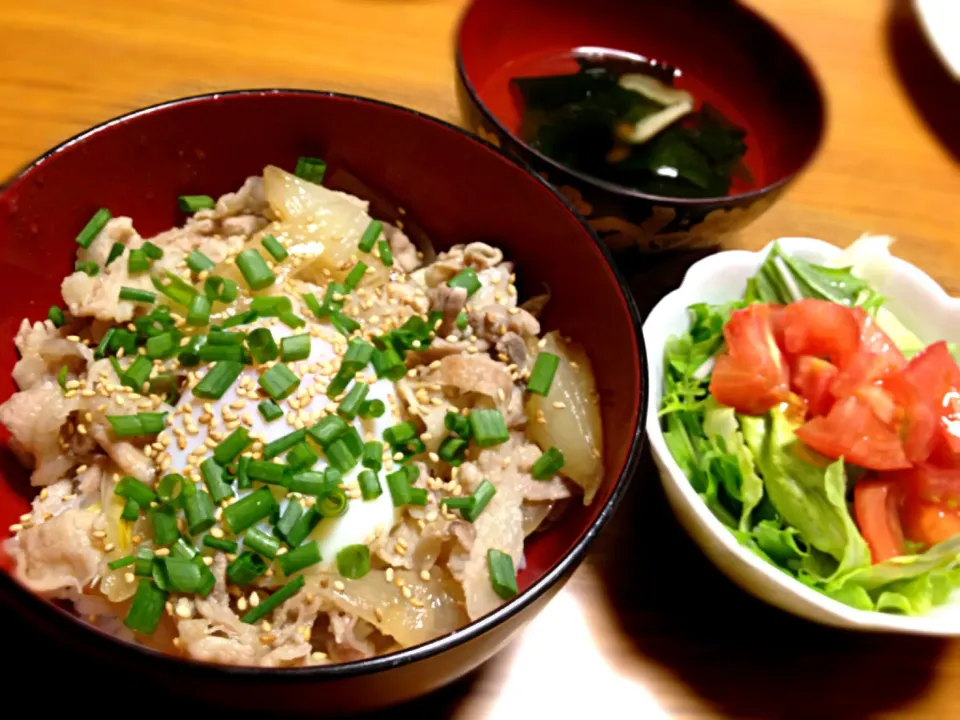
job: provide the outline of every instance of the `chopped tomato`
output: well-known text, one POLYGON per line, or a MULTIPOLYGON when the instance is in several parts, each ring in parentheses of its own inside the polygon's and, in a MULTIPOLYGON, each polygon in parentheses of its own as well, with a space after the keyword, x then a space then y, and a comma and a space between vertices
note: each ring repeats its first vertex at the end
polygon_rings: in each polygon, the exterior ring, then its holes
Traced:
POLYGON ((901 416, 900 435, 906 456, 913 463, 920 463, 927 460, 938 444, 937 433, 938 420, 935 414, 922 398, 922 390, 916 387, 903 377, 903 373, 895 373, 884 378, 879 385, 891 395, 900 411, 901 416))
POLYGON ((941 503, 930 502, 908 496, 904 503, 901 515, 906 537, 915 542, 931 545, 947 540, 960 534, 960 514, 957 510, 952 509, 941 503))
POLYGON ((935 434, 942 439, 953 453, 960 453, 960 368, 950 353, 945 342, 940 341, 931 345, 912 359, 898 376, 913 389, 913 400, 924 407, 913 407, 912 412, 917 415, 930 414, 935 425, 935 434))
POLYGON ((905 554, 904 538, 899 515, 899 507, 901 494, 898 484, 895 480, 872 479, 859 481, 854 489, 854 512, 858 527, 870 549, 872 562, 877 563, 905 554))
POLYGON ((814 299, 805 299, 790 304, 785 309, 783 319, 784 331, 784 347, 790 355, 808 355, 828 360, 835 365, 840 366, 857 353, 859 346, 859 326, 850 308, 833 302, 814 299))
POLYGON ((936 503, 946 503, 960 505, 960 461, 955 460, 950 464, 936 465, 929 463, 920 464, 910 469, 895 473, 894 479, 898 482, 914 496, 921 500, 936 503))
POLYGON ((848 309, 859 328, 859 340, 858 351, 841 361, 840 372, 831 387, 832 393, 839 398, 851 394, 860 386, 875 382, 906 365, 906 360, 891 339, 881 330, 872 317, 860 308, 848 309))
POLYGON ((836 366, 826 360, 808 355, 802 355, 793 362, 791 378, 792 387, 806 402, 808 413, 812 416, 826 415, 834 403, 834 399, 830 392, 830 385, 839 372, 836 366))
POLYGON ((755 304, 733 313, 723 331, 728 351, 717 358, 710 385, 710 391, 719 403, 736 408, 740 412, 755 415, 763 414, 786 398, 789 393, 789 375, 786 362, 774 336, 773 321, 774 310, 769 305, 755 304))
POLYGON ((865 468, 877 470, 896 470, 910 467, 910 463, 906 456, 895 428, 880 419, 867 401, 857 396, 850 396, 834 404, 828 415, 812 419, 796 431, 796 435, 806 444, 821 454, 834 459, 842 457, 848 462, 865 468))

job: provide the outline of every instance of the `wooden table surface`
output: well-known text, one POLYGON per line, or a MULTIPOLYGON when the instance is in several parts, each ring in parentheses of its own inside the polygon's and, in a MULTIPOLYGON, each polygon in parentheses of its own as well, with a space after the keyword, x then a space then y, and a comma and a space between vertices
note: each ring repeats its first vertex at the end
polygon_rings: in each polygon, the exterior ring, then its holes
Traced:
MULTIPOLYGON (((608 718, 829 717, 960 717, 960 642, 840 633, 790 618, 743 595, 708 564, 673 521, 647 458, 622 509, 570 584, 512 646, 468 679, 410 708, 424 717, 489 718, 574 717, 598 712, 608 718)), ((272 4, 257 0, 0 0, 0 176, 8 175, 52 145, 89 126, 139 106, 206 91, 273 86, 339 90, 386 99, 456 122, 452 56, 454 27, 465 0, 293 0, 272 4)), ((750 3, 782 27, 810 58, 829 95, 829 127, 825 144, 813 166, 778 205, 746 231, 738 243, 754 248, 779 235, 813 235, 844 245, 866 230, 897 236, 896 252, 927 270, 955 295, 960 291, 960 85, 951 83, 922 39, 909 2, 878 0, 754 0, 750 3)), ((677 260, 653 260, 633 272, 640 285, 658 277, 662 289, 679 279, 677 260)))

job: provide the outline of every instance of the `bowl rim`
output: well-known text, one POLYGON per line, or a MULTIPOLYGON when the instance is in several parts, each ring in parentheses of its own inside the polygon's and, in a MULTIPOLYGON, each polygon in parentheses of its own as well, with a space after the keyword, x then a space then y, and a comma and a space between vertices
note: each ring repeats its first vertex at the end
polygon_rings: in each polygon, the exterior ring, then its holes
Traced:
MULTIPOLYGON (((797 598, 820 613, 818 617, 797 612, 765 598, 760 601, 810 621, 824 622, 840 629, 942 637, 960 637, 960 629, 937 629, 935 612, 917 616, 905 616, 855 608, 816 591, 784 573, 741 545, 700 498, 667 446, 657 409, 651 400, 645 418, 650 449, 656 461, 662 484, 674 486, 685 504, 692 510, 696 521, 717 544, 729 553, 733 563, 749 567, 760 576, 755 582, 740 584, 739 580, 734 581, 746 592, 758 596, 752 587, 768 585, 797 598)), ((759 266, 776 241, 787 249, 832 257, 838 256, 844 248, 814 237, 786 236, 771 241, 758 250, 732 250, 712 254, 691 264, 678 287, 662 298, 647 316, 644 326, 645 341, 651 342, 651 352, 663 353, 666 342, 679 328, 660 334, 661 328, 647 330, 649 319, 672 312, 678 302, 688 305, 702 298, 702 294, 694 284, 723 273, 733 267, 747 264, 759 266)), ((904 278, 907 283, 922 286, 932 301, 950 305, 960 312, 960 299, 953 298, 926 272, 903 258, 893 255, 890 276, 904 278)), ((649 393, 659 399, 663 391, 661 385, 649 393)), ((711 558, 711 563, 721 569, 711 558)))
POLYGON ((589 547, 620 504, 635 476, 646 437, 647 391, 648 380, 647 359, 640 312, 627 283, 610 252, 584 218, 566 198, 536 173, 518 163, 505 151, 461 127, 419 111, 388 102, 347 93, 289 88, 262 88, 206 93, 165 101, 119 115, 86 129, 51 148, 0 184, 0 194, 14 187, 43 163, 89 137, 140 117, 178 106, 213 102, 224 97, 269 97, 300 96, 308 98, 332 98, 381 107, 408 114, 446 130, 451 130, 497 154, 533 178, 571 213, 601 253, 609 268, 627 307, 637 345, 641 386, 640 406, 626 458, 609 497, 595 519, 575 541, 573 547, 526 590, 492 612, 451 633, 413 647, 366 659, 330 665, 284 668, 221 665, 172 655, 118 638, 84 622, 71 613, 34 594, 4 571, 0 571, 0 599, 7 594, 50 626, 66 631, 78 631, 106 651, 132 652, 140 655, 145 662, 155 662, 177 671, 189 670, 198 674, 197 679, 202 680, 204 675, 246 679, 266 675, 273 681, 333 680, 360 676, 388 670, 429 658, 470 642, 519 614, 542 597, 562 578, 580 564, 589 547))
POLYGON ((821 148, 828 129, 827 97, 823 89, 823 85, 813 67, 796 45, 775 25, 755 10, 740 3, 729 3, 728 9, 746 16, 772 34, 798 62, 818 101, 818 131, 816 139, 806 158, 791 172, 764 186, 745 192, 717 197, 689 198, 649 194, 581 172, 556 161, 534 148, 510 131, 490 109, 483 103, 466 70, 462 49, 467 21, 475 8, 483 0, 471 0, 461 14, 456 31, 455 61, 458 78, 482 116, 510 140, 545 164, 558 171, 566 173, 585 185, 613 194, 661 204, 696 207, 731 204, 754 200, 789 184, 807 168, 817 156, 821 148))

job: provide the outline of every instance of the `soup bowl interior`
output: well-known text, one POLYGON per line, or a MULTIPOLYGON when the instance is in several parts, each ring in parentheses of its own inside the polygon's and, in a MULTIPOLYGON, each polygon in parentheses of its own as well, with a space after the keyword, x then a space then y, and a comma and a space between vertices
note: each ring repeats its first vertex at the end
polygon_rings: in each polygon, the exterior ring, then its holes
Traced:
MULTIPOLYGON (((576 66, 562 56, 577 47, 621 51, 678 67, 683 72, 676 84, 690 90, 696 98, 710 103, 747 131, 748 152, 744 159, 754 178, 753 186, 757 191, 792 177, 811 159, 822 135, 823 105, 818 87, 807 64, 784 36, 751 11, 736 2, 717 2, 713 0, 594 0, 474 0, 463 18, 458 39, 459 72, 478 104, 498 126, 519 140, 520 106, 510 83, 511 77, 576 72, 576 66)), ((527 146, 528 150, 549 165, 554 162, 527 146)), ((618 187, 594 180, 606 188, 618 187)), ((622 187, 625 193, 643 195, 622 187)))
MULTIPOLYGON (((391 656, 337 666, 272 671, 199 665, 100 637, 94 630, 27 592, 9 576, 10 560, 0 553, 0 594, 82 648, 96 646, 99 655, 158 677, 187 668, 197 680, 237 683, 229 702, 255 708, 260 684, 280 678, 309 687, 325 684, 329 710, 386 704, 427 691, 478 665, 504 642, 505 635, 470 652, 459 648, 504 625, 514 632, 582 558, 584 550, 623 493, 639 449, 643 411, 642 348, 637 311, 599 243, 561 196, 490 146, 449 125, 397 107, 353 97, 296 91, 254 91, 187 99, 145 110, 111 121, 52 150, 9 183, 0 197, 0 339, 0 401, 17 390, 10 375, 17 356, 12 340, 23 318, 42 321, 50 305, 61 304, 60 282, 73 268, 76 233, 100 206, 129 217, 144 238, 184 221, 175 199, 184 194, 218 195, 235 189, 269 163, 292 170, 299 155, 322 157, 329 163, 325 184, 369 199, 373 216, 396 221, 402 208, 405 225, 413 239, 428 236, 438 250, 469 241, 485 241, 503 249, 506 258, 515 262, 521 297, 552 292, 543 321, 546 329, 558 329, 584 344, 591 357, 601 399, 606 476, 593 504, 573 507, 551 531, 530 537, 519 577, 520 596, 461 632, 391 656), (353 691, 353 700, 340 698, 328 683, 374 673, 389 674, 416 660, 441 659, 446 666, 368 694, 353 691)), ((35 490, 8 447, 9 434, 3 429, 0 463, 0 540, 28 505, 35 490)), ((305 702, 288 691, 273 708, 305 702)))

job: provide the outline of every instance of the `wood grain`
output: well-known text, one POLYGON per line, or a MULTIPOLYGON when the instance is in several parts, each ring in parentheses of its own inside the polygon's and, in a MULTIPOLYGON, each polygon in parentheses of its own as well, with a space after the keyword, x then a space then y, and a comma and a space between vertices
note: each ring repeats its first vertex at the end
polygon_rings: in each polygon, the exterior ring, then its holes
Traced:
MULTIPOLYGON (((511 647, 470 678, 409 708, 424 717, 489 718, 602 716, 644 718, 794 717, 799 718, 956 717, 960 696, 960 642, 840 633, 787 617, 744 596, 707 563, 671 518, 648 458, 635 481, 628 500, 572 582, 511 647)), ((458 118, 453 89, 453 35, 463 0, 290 0, 272 5, 258 0, 72 0, 1 1, 0 17, 0 176, 8 175, 46 149, 89 126, 139 106, 200 92, 255 87, 299 87, 347 91, 401 103, 454 122, 458 118)), ((736 244, 753 249, 780 235, 813 235, 844 245, 864 231, 894 234, 898 253, 930 272, 952 293, 960 294, 960 88, 950 80, 926 46, 906 0, 752 0, 753 5, 784 29, 809 57, 828 92, 829 130, 820 156, 784 199, 745 232, 736 244)), ((691 257, 647 259, 630 269, 636 287, 657 287, 640 298, 646 306, 678 279, 691 257)))

